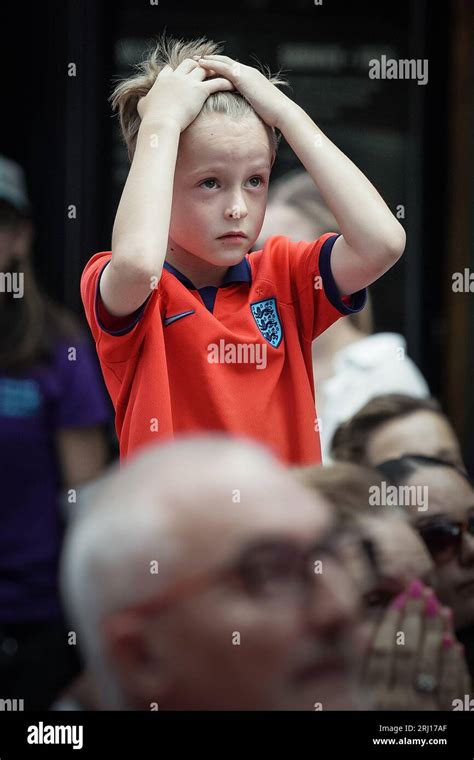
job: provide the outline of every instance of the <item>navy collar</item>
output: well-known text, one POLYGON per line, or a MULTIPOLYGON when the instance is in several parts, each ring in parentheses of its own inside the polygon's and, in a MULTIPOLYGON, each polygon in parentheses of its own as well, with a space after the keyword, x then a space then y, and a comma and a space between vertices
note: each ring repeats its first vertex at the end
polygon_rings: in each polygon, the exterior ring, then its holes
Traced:
MULTIPOLYGON (((244 257, 241 262, 228 268, 222 284, 220 287, 224 287, 231 284, 239 282, 251 282, 251 273, 250 266, 246 257, 244 257)), ((172 265, 165 261, 164 264, 164 268, 172 274, 183 284, 189 289, 197 290, 193 283, 183 274, 172 265)))

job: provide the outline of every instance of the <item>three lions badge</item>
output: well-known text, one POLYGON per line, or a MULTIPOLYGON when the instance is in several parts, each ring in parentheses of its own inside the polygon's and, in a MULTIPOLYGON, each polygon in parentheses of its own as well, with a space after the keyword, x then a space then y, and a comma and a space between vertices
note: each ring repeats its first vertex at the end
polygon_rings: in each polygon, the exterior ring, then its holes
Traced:
POLYGON ((280 345, 282 338, 282 328, 277 309, 275 298, 269 298, 250 304, 251 310, 259 331, 263 337, 272 347, 276 348, 280 345))

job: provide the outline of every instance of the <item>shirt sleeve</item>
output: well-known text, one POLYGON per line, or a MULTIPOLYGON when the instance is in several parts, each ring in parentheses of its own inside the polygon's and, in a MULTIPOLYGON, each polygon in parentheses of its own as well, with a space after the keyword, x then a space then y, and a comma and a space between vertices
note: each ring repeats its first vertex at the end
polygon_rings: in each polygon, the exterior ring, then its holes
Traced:
POLYGON ((299 314, 299 319, 304 339, 312 341, 342 316, 359 312, 364 308, 367 298, 367 289, 365 288, 350 295, 341 296, 331 271, 331 255, 334 243, 339 236, 337 233, 326 233, 313 242, 289 242, 289 256, 292 285, 295 297, 295 307, 299 314))
POLYGON ((81 295, 88 323, 95 341, 98 355, 101 361, 110 363, 123 362, 139 351, 153 312, 159 299, 160 285, 152 291, 143 304, 131 314, 121 317, 117 317, 108 313, 102 301, 100 294, 100 279, 112 256, 112 252, 103 252, 93 256, 87 264, 81 278, 81 295))
POLYGON ((88 341, 82 338, 78 341, 73 339, 66 343, 61 342, 55 350, 55 362, 58 381, 58 392, 53 412, 53 423, 56 428, 70 428, 94 426, 108 422, 113 418, 113 410, 107 396, 96 357, 88 341))

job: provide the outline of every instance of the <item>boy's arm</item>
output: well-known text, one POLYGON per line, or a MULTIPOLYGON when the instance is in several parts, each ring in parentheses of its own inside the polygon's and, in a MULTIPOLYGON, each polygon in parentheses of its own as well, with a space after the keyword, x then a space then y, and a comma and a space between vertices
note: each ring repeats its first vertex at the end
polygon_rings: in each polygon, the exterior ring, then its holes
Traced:
POLYGON ((375 188, 359 169, 324 135, 302 108, 289 100, 277 123, 285 138, 309 173, 317 186, 324 201, 333 214, 342 233, 333 246, 331 257, 331 272, 342 295, 351 294, 371 284, 389 269, 401 256, 405 248, 406 236, 403 228, 393 215, 375 188))
POLYGON ((141 306, 151 292, 152 277, 160 278, 167 249, 173 189, 173 184, 180 133, 179 125, 172 122, 157 124, 145 118, 141 123, 138 134, 135 153, 118 208, 112 233, 112 257, 100 280, 100 294, 107 311, 114 316, 128 315, 141 306))
POLYGON ((392 214, 381 197, 370 182, 355 166, 317 127, 305 111, 285 95, 258 70, 235 61, 227 56, 214 54, 199 58, 199 65, 213 69, 217 74, 227 77, 246 98, 266 123, 279 129, 311 176, 327 205, 335 217, 342 234, 335 242, 331 256, 331 272, 342 295, 348 295, 360 290, 373 282, 391 267, 403 253, 406 239, 404 229, 392 214))

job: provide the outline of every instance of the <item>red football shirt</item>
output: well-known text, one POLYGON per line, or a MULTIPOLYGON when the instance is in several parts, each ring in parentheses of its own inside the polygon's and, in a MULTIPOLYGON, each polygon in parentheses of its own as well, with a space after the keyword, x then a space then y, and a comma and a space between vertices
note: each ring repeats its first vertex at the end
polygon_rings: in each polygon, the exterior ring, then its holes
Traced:
POLYGON ((293 242, 285 236, 273 236, 266 241, 263 250, 247 253, 240 263, 229 268, 222 286, 196 289, 190 280, 166 262, 159 283, 141 307, 132 315, 116 318, 106 311, 99 292, 100 276, 112 257, 111 251, 96 253, 87 264, 81 277, 81 294, 86 314, 95 342, 105 382, 115 409, 121 460, 125 460, 146 444, 169 439, 180 433, 218 431, 250 437, 268 446, 282 462, 294 464, 320 463, 321 455, 315 407, 311 342, 342 315, 359 311, 365 304, 366 290, 341 298, 331 273, 330 256, 337 234, 327 233, 314 242, 293 242))

